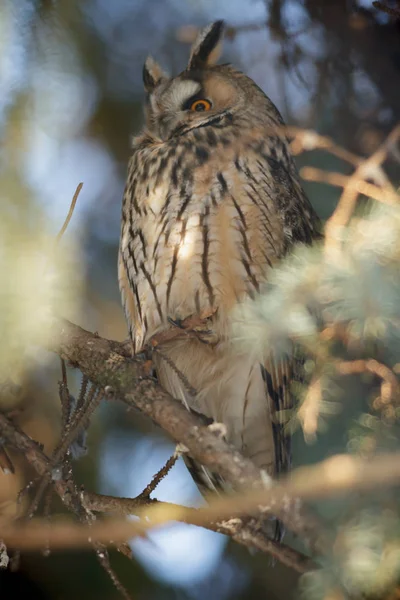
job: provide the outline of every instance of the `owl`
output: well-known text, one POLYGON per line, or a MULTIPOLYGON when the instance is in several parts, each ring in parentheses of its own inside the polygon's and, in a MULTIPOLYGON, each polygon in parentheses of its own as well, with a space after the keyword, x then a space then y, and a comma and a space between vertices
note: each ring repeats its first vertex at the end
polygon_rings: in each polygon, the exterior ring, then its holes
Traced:
MULTIPOLYGON (((283 120, 273 103, 252 80, 229 64, 215 65, 210 58, 223 34, 223 21, 217 21, 202 31, 192 47, 187 68, 176 77, 168 77, 150 56, 142 69, 146 97, 144 130, 134 139, 123 202, 118 271, 123 305, 135 354, 141 351, 151 338, 176 326, 187 317, 207 315, 207 333, 194 336, 179 336, 161 345, 160 352, 154 352, 154 365, 160 384, 190 410, 203 415, 207 422, 223 423, 228 441, 273 478, 290 467, 290 440, 282 423, 281 412, 291 406, 290 384, 297 371, 293 356, 275 356, 273 347, 266 357, 249 356, 236 347, 232 338, 232 315, 241 302, 260 293, 275 265, 288 253, 295 242, 311 244, 319 229, 318 219, 302 189, 286 137, 282 130, 283 120)), ((221 478, 187 456, 186 461, 200 489, 220 490, 225 485, 221 478)))

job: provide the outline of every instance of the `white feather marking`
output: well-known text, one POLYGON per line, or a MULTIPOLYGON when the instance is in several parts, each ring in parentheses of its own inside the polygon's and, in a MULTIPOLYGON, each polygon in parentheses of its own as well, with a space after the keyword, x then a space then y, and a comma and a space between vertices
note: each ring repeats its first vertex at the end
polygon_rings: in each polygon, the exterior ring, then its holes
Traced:
POLYGON ((168 102, 175 110, 180 108, 183 103, 190 98, 200 91, 201 87, 199 83, 192 80, 175 80, 169 89, 168 98, 168 102))

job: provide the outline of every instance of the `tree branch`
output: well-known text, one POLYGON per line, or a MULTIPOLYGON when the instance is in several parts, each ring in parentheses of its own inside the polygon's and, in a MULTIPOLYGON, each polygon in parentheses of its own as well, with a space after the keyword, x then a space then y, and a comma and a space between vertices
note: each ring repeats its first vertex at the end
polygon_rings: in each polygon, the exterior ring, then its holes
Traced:
MULTIPOLYGON (((201 419, 191 413, 178 401, 169 396, 148 373, 143 356, 130 357, 127 344, 105 339, 89 332, 65 320, 54 318, 52 325, 53 337, 47 348, 80 369, 94 384, 103 387, 107 393, 138 409, 159 425, 177 441, 183 443, 188 449, 193 458, 218 473, 237 490, 244 489, 264 488, 262 474, 255 465, 202 424, 201 419)), ((263 511, 266 516, 271 515, 278 517, 286 526, 301 537, 307 545, 313 548, 323 548, 324 544, 318 541, 321 531, 321 525, 301 508, 297 512, 293 510, 295 502, 286 502, 263 511)))
MULTIPOLYGON (((1 534, 12 545, 25 549, 48 547, 69 547, 98 544, 104 540, 105 544, 110 543, 125 542, 129 537, 145 535, 147 530, 161 523, 157 521, 150 523, 151 509, 155 506, 163 511, 166 516, 164 523, 174 520, 196 525, 200 525, 210 530, 230 536, 239 543, 267 552, 288 566, 302 573, 316 567, 311 559, 290 547, 267 539, 264 533, 244 527, 240 519, 235 519, 220 523, 212 522, 203 514, 206 509, 196 509, 156 500, 142 494, 134 498, 120 498, 92 493, 84 491, 71 490, 71 482, 60 479, 56 476, 53 480, 54 488, 65 505, 78 515, 83 511, 89 515, 93 512, 103 512, 121 516, 135 514, 146 520, 130 522, 113 519, 104 523, 90 523, 86 525, 70 522, 48 524, 48 519, 34 519, 33 521, 1 526, 1 534)), ((16 427, 0 412, 0 431, 5 440, 15 449, 23 452, 28 461, 41 476, 51 472, 53 467, 51 460, 43 452, 37 443, 16 427)), ((153 512, 152 519, 157 516, 153 512)))
MULTIPOLYGON (((201 526, 227 534, 242 543, 263 549, 300 572, 314 567, 311 560, 292 549, 266 539, 256 532, 242 527, 241 519, 230 518, 248 513, 267 504, 274 506, 293 496, 296 500, 330 498, 348 491, 368 491, 398 484, 400 480, 400 453, 388 453, 366 460, 346 455, 338 455, 311 467, 302 467, 295 470, 292 475, 268 489, 254 489, 245 493, 212 499, 208 507, 201 509, 195 509, 140 497, 134 499, 116 498, 80 492, 79 497, 86 511, 106 511, 125 515, 132 512, 145 520, 129 522, 119 519, 104 522, 94 521, 87 525, 68 523, 55 523, 49 527, 48 521, 38 520, 31 523, 3 525, 0 531, 0 536, 5 542, 27 548, 37 548, 49 543, 52 547, 64 547, 100 543, 123 541, 132 536, 143 535, 150 529, 177 520, 201 526), (230 520, 221 523, 224 518, 230 520)), ((45 472, 52 464, 33 440, 13 427, 4 416, 0 414, 0 430, 7 441, 24 452, 30 462, 40 472, 45 472)), ((67 483, 60 480, 54 480, 55 489, 65 503, 69 504, 67 483)))

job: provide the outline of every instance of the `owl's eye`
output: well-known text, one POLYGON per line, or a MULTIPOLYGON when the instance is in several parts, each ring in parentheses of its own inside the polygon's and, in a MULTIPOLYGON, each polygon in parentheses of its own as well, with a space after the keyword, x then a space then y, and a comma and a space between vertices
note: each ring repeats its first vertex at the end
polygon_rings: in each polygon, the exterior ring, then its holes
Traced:
POLYGON ((209 111, 211 108, 211 102, 205 99, 201 99, 193 102, 190 106, 190 110, 198 112, 205 111, 209 111))

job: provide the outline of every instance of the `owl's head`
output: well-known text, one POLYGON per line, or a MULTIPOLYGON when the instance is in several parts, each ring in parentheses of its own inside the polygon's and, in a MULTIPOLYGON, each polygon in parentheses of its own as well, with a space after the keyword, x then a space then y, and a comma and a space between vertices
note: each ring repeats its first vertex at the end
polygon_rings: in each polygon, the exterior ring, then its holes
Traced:
POLYGON ((158 64, 149 56, 146 61, 143 70, 144 87, 147 93, 146 112, 146 126, 151 135, 161 140, 166 141, 196 128, 231 121, 236 114, 243 114, 252 109, 257 113, 277 112, 272 103, 252 80, 229 65, 213 65, 211 59, 212 54, 223 35, 224 25, 223 21, 216 21, 201 31, 192 47, 187 68, 178 76, 171 78, 166 75, 158 64))

